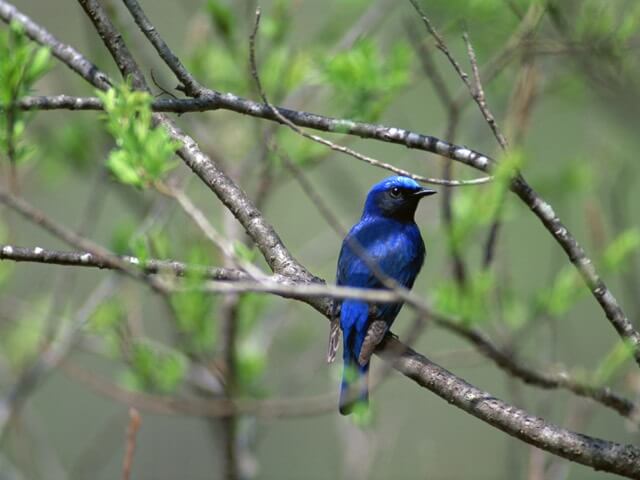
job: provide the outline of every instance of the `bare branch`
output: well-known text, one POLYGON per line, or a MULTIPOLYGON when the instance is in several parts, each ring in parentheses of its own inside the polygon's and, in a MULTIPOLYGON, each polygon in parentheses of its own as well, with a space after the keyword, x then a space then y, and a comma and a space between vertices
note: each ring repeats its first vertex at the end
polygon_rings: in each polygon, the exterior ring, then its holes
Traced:
POLYGON ((129 480, 133 463, 133 459, 136 447, 137 435, 141 425, 141 418, 139 412, 134 408, 130 406, 129 413, 129 422, 126 434, 126 445, 125 454, 123 462, 123 467, 122 480, 129 480))
POLYGON ((171 50, 160 36, 155 28, 151 23, 137 1, 133 0, 123 0, 126 6, 140 29, 154 47, 160 56, 182 84, 181 90, 189 96, 196 97, 200 95, 203 90, 202 87, 188 71, 176 55, 171 50))
POLYGON ((117 34, 104 10, 96 0, 77 0, 94 25, 103 42, 111 54, 124 78, 131 78, 133 86, 138 89, 148 90, 144 75, 125 44, 121 35, 117 34))
MULTIPOLYGON (((101 257, 88 252, 77 252, 50 250, 39 247, 28 248, 11 245, 0 245, 0 260, 10 260, 18 262, 29 262, 80 267, 89 267, 103 269, 114 269, 113 265, 101 257)), ((190 265, 171 260, 141 260, 137 257, 127 256, 119 256, 120 261, 127 263, 134 267, 138 267, 146 274, 174 275, 180 277, 190 274, 195 274, 210 280, 222 280, 235 281, 251 279, 248 275, 241 270, 190 265)))
POLYGON ((473 78, 473 82, 472 86, 469 86, 471 94, 478 106, 483 116, 490 127, 502 149, 507 151, 508 147, 508 144, 506 139, 500 130, 494 116, 488 107, 486 100, 483 86, 481 80, 475 52, 471 43, 467 32, 463 32, 463 38, 466 45, 469 58, 472 69, 473 78))
MULTIPOLYGON (((528 443, 563 457, 592 467, 598 470, 604 470, 632 478, 640 478, 640 450, 636 446, 619 444, 597 439, 558 427, 498 399, 494 396, 473 386, 409 348, 395 364, 396 369, 450 403, 505 432, 528 443)), ((397 348, 400 352, 406 348, 395 339, 387 338, 386 343, 380 353, 383 357, 397 348)))

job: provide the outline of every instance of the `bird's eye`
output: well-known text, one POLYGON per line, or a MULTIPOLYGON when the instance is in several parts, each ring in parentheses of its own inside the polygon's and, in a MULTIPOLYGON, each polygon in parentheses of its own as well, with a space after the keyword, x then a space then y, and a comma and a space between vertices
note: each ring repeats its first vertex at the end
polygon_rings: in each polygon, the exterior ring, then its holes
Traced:
POLYGON ((393 198, 398 198, 401 196, 401 192, 400 188, 396 187, 395 187, 390 190, 390 196, 393 198))

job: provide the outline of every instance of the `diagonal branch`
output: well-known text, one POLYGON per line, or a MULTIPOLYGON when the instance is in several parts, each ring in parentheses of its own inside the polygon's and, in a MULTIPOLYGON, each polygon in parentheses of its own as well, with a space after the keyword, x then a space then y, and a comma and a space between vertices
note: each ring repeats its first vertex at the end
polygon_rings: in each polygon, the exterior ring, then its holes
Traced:
POLYGON ((203 92, 203 88, 195 79, 185 67, 180 60, 171 50, 161 37, 140 6, 137 1, 123 0, 127 8, 131 14, 139 28, 142 32, 152 44, 160 56, 171 69, 182 85, 180 89, 186 94, 191 97, 197 97, 203 92))

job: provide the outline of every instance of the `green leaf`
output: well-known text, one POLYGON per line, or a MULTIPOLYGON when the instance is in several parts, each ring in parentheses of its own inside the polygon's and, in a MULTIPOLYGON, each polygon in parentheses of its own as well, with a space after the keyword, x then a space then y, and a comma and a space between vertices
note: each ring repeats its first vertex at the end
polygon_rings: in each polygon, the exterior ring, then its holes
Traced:
POLYGON ((26 312, 22 313, 18 319, 3 334, 0 338, 0 344, 5 355, 11 366, 17 369, 22 368, 36 356, 40 352, 45 336, 47 313, 50 307, 50 298, 41 298, 31 304, 26 312))
POLYGON ((246 94, 252 84, 246 74, 246 64, 238 59, 240 55, 234 55, 227 46, 216 44, 206 44, 197 46, 193 54, 190 59, 189 66, 197 77, 201 78, 208 83, 215 84, 218 89, 222 91, 230 91, 239 92, 239 94, 246 94), (212 68, 213 64, 217 68, 212 68))
POLYGON ((595 384, 600 385, 608 383, 615 374, 633 357, 634 349, 631 343, 624 341, 618 341, 612 349, 602 361, 593 374, 593 380, 595 384))
POLYGON ((140 187, 144 186, 144 181, 141 175, 136 171, 135 167, 130 160, 126 152, 119 150, 115 150, 109 156, 107 162, 107 166, 119 181, 125 184, 140 187))
POLYGON ((26 85, 31 85, 40 78, 46 74, 51 67, 51 54, 48 48, 41 47, 36 49, 35 50, 30 65, 29 65, 25 74, 25 81, 26 85))
POLYGON ((475 188, 462 189, 456 192, 452 205, 454 222, 452 223, 451 236, 452 247, 458 251, 464 250, 471 239, 475 238, 474 233, 480 228, 490 225, 499 214, 504 221, 508 216, 501 209, 505 208, 506 195, 513 177, 524 163, 524 155, 520 150, 514 149, 500 158, 493 173, 494 180, 486 186, 475 188))
POLYGON ((122 222, 117 224, 113 230, 110 244, 113 252, 119 255, 132 255, 131 241, 135 234, 137 226, 129 222, 122 222))
POLYGON ((626 261, 631 254, 637 251, 640 246, 640 229, 636 227, 627 230, 620 234, 604 251, 602 259, 604 268, 609 271, 617 271, 627 266, 626 261))
POLYGON ((131 370, 137 386, 143 390, 157 391, 163 393, 170 393, 175 391, 183 380, 187 370, 188 363, 183 354, 166 346, 158 344, 147 339, 137 339, 131 347, 131 370))
POLYGON ((291 0, 276 0, 269 11, 269 15, 265 15, 261 23, 261 34, 266 38, 270 40, 275 44, 281 44, 287 37, 293 24, 291 16, 291 0))
POLYGON ((121 350, 121 336, 126 314, 122 304, 115 300, 111 300, 101 304, 95 311, 91 317, 85 328, 88 333, 96 335, 104 342, 106 351, 114 358, 119 357, 121 350))
MULTIPOLYGON (((204 272, 193 271, 188 273, 184 280, 186 291, 172 294, 171 301, 176 313, 178 323, 177 327, 182 334, 183 346, 188 352, 199 354, 210 351, 215 343, 217 333, 215 319, 211 313, 215 304, 215 297, 197 289, 206 279, 204 272)), ((202 249, 195 248, 190 251, 188 264, 193 265, 206 265, 211 263, 202 249)))
POLYGON ((408 83, 410 74, 411 51, 406 44, 397 44, 388 55, 384 56, 376 44, 369 40, 365 39, 359 41, 349 50, 336 54, 328 60, 322 59, 321 66, 325 80, 333 88, 336 100, 345 111, 345 116, 362 118, 368 120, 376 120, 388 104, 403 87, 408 83))
POLYGON ((126 82, 105 92, 100 91, 96 92, 104 104, 106 125, 107 129, 115 139, 116 148, 112 150, 107 161, 107 166, 116 178, 122 183, 141 188, 147 187, 163 178, 163 176, 178 164, 173 158, 175 151, 182 145, 171 139, 163 127, 153 127, 151 107, 152 98, 147 92, 133 91, 126 82))
POLYGON ((543 288, 538 297, 538 303, 542 309, 552 315, 560 316, 566 313, 578 300, 585 290, 582 286, 580 277, 573 265, 567 265, 557 274, 550 287, 543 288))
POLYGON ((208 0, 206 8, 212 23, 223 38, 231 41, 234 33, 235 21, 233 12, 229 6, 225 2, 218 0, 208 0))
POLYGON ((237 360, 239 386, 245 391, 247 391, 258 382, 264 372, 266 365, 266 355, 264 349, 256 342, 252 340, 248 340, 240 343, 236 353, 236 362, 237 360))
POLYGON ((465 286, 461 286, 456 282, 452 280, 440 282, 433 292, 434 304, 437 310, 443 313, 460 319, 465 325, 469 325, 483 322, 489 318, 490 308, 490 303, 488 300, 495 283, 493 271, 483 270, 474 273, 470 275, 465 286))
POLYGON ((27 37, 22 26, 16 22, 12 22, 9 28, 0 31, 0 82, 0 137, 0 151, 14 154, 9 158, 17 164, 26 161, 34 149, 24 144, 27 120, 32 118, 34 114, 26 113, 14 107, 21 97, 31 93, 34 85, 51 67, 49 48, 41 47, 30 41, 27 37))

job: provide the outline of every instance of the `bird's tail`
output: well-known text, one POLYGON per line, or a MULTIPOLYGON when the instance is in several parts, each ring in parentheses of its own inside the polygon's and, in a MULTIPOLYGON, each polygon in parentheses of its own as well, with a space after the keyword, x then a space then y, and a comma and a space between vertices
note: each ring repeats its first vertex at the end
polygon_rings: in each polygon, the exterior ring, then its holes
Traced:
POLYGON ((355 408, 361 408, 366 409, 369 403, 368 384, 369 363, 363 366, 359 364, 355 356, 347 350, 344 355, 344 360, 343 375, 341 384, 339 410, 342 415, 348 415, 353 412, 355 408))

